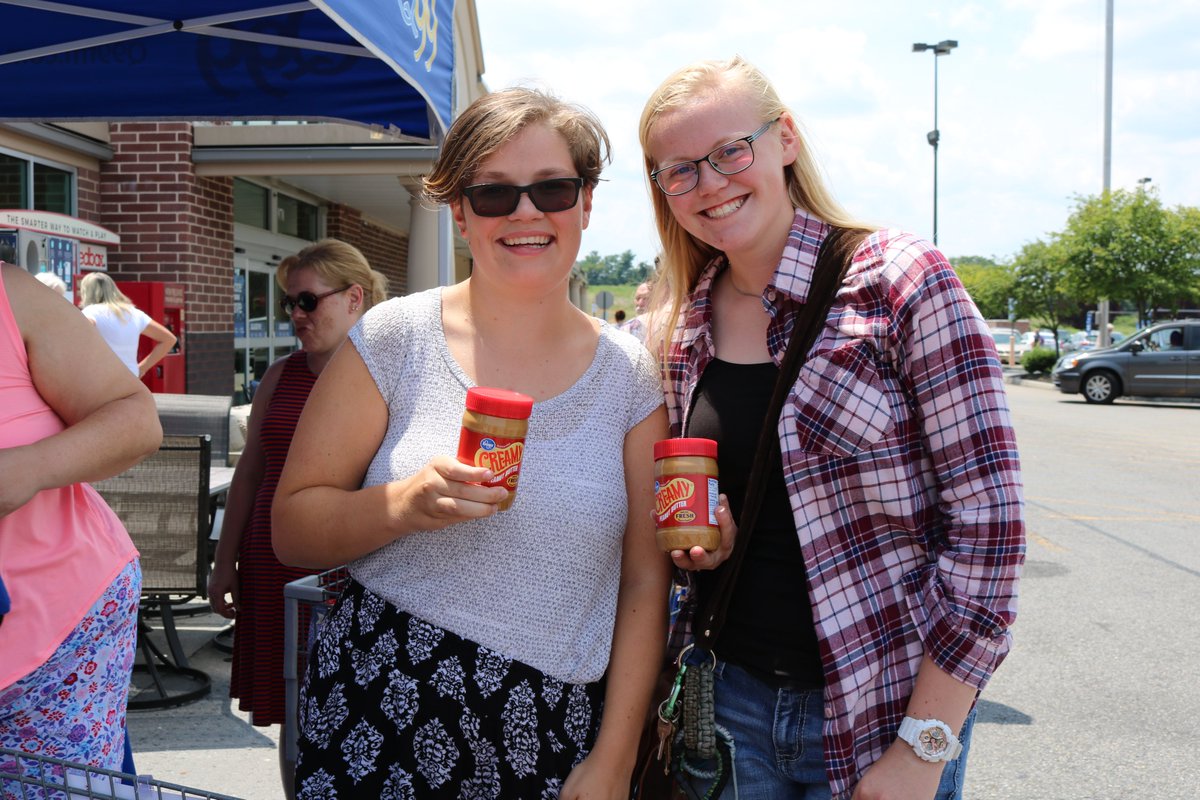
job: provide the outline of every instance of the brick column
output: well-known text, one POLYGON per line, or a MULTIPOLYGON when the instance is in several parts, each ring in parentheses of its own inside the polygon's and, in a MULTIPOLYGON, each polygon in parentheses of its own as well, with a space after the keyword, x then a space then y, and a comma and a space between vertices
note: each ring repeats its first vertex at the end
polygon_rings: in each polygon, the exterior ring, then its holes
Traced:
POLYGON ((387 276, 389 284, 388 297, 405 295, 408 290, 407 264, 409 243, 407 237, 384 228, 364 218, 358 209, 333 203, 328 208, 326 220, 326 233, 329 237, 339 239, 355 246, 362 252, 373 268, 387 276))
POLYGON ((187 359, 187 392, 201 394, 232 394, 233 387, 232 275, 234 250, 232 179, 227 177, 198 177, 191 161, 193 138, 191 122, 128 122, 110 124, 114 159, 101 165, 99 223, 120 235, 123 242, 109 250, 110 271, 117 280, 178 282, 186 286, 184 348, 187 359))

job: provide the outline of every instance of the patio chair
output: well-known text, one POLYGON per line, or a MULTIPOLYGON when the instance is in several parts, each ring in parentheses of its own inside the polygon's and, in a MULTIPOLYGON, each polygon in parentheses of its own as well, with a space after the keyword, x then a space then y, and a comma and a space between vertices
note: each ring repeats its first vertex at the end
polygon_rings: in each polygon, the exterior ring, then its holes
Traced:
POLYGON ((211 438, 211 449, 210 456, 214 465, 227 465, 229 456, 231 397, 227 395, 204 395, 153 393, 163 431, 165 435, 186 434, 208 434, 211 438))
MULTIPOLYGON (((217 469, 227 467, 229 460, 231 413, 231 398, 227 395, 214 395, 153 393, 164 435, 189 435, 208 434, 211 439, 210 459, 213 467, 217 469)), ((215 553, 216 535, 220 530, 226 492, 213 493, 209 506, 209 541, 205 556, 210 565, 215 553)), ((175 615, 187 616, 204 610, 193 607, 181 607, 174 610, 175 615)))
POLYGON ((92 484, 123 522, 140 553, 143 581, 139 617, 139 647, 144 663, 136 666, 129 704, 131 708, 171 707, 208 695, 212 685, 208 674, 190 667, 176 631, 173 605, 206 595, 210 498, 211 441, 209 435, 165 435, 160 450, 120 475, 92 484), (151 640, 150 611, 161 616, 163 630, 171 658, 163 654, 151 640))

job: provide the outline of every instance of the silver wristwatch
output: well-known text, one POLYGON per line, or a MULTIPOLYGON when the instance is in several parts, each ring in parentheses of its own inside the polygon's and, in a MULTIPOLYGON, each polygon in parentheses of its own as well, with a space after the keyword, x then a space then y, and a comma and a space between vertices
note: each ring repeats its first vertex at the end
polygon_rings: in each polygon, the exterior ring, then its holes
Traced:
POLYGON ((928 762, 945 762, 953 760, 961 753, 962 745, 946 723, 936 719, 920 720, 906 716, 902 720, 898 733, 899 738, 912 746, 917 756, 928 762))

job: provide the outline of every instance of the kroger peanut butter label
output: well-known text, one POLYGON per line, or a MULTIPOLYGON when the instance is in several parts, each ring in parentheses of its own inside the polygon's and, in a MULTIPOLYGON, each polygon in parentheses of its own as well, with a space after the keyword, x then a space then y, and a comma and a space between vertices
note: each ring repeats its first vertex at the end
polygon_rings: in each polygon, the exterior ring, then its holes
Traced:
POLYGON ((717 480, 703 474, 682 474, 665 477, 655 481, 655 505, 656 527, 663 528, 703 525, 716 526, 717 480))
POLYGON ((489 469, 495 476, 493 480, 485 484, 489 486, 502 486, 511 491, 516 489, 523 453, 524 443, 522 439, 509 439, 485 435, 464 429, 460 438, 458 456, 461 462, 489 469))

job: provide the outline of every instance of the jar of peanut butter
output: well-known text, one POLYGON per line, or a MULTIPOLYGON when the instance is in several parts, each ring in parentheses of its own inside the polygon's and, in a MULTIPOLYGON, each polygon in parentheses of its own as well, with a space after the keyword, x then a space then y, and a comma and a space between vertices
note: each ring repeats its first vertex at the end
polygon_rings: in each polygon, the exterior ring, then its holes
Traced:
POLYGON ((467 392, 457 457, 460 462, 490 469, 495 476, 486 486, 502 486, 508 490, 508 497, 499 504, 500 510, 507 510, 514 501, 533 398, 523 394, 502 389, 483 387, 472 387, 467 392))
POLYGON ((721 537, 715 514, 718 498, 717 442, 709 439, 695 438, 678 438, 656 441, 653 450, 655 461, 655 506, 656 536, 659 547, 665 551, 686 550, 698 545, 707 551, 717 550, 721 537))

